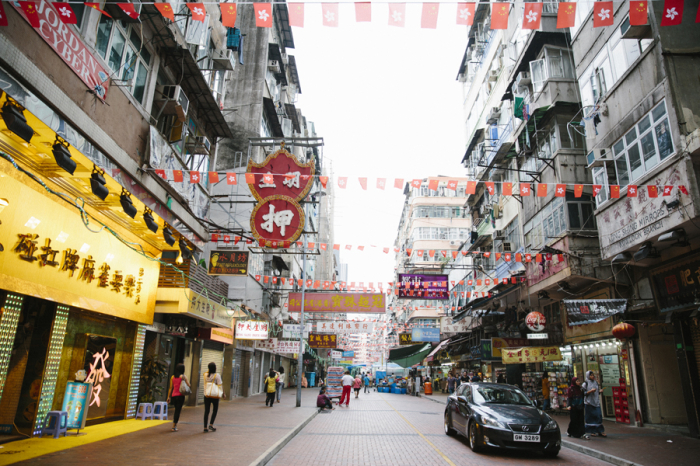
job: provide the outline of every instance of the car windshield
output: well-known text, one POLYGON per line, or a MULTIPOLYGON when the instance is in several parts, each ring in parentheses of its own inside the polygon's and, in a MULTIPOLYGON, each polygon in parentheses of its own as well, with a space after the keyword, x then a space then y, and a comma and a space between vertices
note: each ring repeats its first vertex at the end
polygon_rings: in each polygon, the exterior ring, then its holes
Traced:
POLYGON ((508 387, 502 387, 480 386, 473 391, 473 396, 475 404, 488 404, 486 403, 501 404, 532 405, 532 403, 523 392, 517 389, 508 387))

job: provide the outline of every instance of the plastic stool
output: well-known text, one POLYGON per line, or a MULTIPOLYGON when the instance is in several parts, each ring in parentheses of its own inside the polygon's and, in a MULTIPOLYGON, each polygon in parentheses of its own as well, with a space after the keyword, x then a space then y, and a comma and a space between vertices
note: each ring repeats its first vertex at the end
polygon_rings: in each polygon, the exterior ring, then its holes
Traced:
POLYGON ((152 419, 164 420, 168 420, 168 406, 167 402, 155 402, 153 408, 152 419))
POLYGON ((52 434, 55 439, 59 438, 60 434, 63 433, 65 438, 67 435, 67 423, 68 415, 66 411, 49 411, 46 416, 43 423, 40 436, 41 438, 45 434, 52 434), (54 421, 52 426, 52 420, 54 421))
POLYGON ((153 419, 153 403, 139 403, 136 414, 135 419, 141 418, 143 421, 147 418, 153 419))

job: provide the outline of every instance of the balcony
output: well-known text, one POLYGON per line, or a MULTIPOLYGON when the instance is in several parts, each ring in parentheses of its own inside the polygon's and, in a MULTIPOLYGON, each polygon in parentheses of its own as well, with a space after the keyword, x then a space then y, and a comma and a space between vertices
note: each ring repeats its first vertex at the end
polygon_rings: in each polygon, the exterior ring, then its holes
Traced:
POLYGON ((181 264, 177 264, 175 259, 161 259, 161 261, 175 266, 177 270, 170 266, 161 264, 158 283, 158 288, 188 288, 200 294, 205 295, 213 293, 222 296, 228 296, 228 284, 214 276, 209 276, 205 268, 198 266, 194 260, 186 260, 181 264), (184 272, 184 277, 178 270, 184 272))
POLYGON ((476 231, 477 231, 479 237, 484 236, 491 236, 493 232, 493 228, 489 216, 484 217, 486 218, 481 219, 476 231))

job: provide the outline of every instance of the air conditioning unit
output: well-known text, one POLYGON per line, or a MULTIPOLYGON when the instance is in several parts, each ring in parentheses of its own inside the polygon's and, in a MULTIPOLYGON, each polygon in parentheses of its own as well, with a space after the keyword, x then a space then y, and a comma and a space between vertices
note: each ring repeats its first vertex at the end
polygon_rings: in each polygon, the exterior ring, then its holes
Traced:
POLYGON ((512 252, 512 243, 508 242, 503 242, 502 245, 503 252, 512 252))
POLYGON ((505 232, 502 230, 495 230, 492 235, 493 240, 501 240, 505 239, 505 232))
POLYGON ((224 50, 213 50, 212 55, 212 60, 217 64, 227 70, 234 70, 235 66, 235 57, 233 51, 228 49, 224 50))
POLYGON ((500 117, 501 113, 500 111, 500 107, 492 107, 488 115, 487 122, 489 124, 497 122, 500 117))
POLYGON ((497 81, 499 73, 499 70, 497 69, 492 69, 489 71, 488 80, 491 81, 497 81))
POLYGON ((209 139, 203 136, 197 137, 189 137, 186 144, 186 149, 189 154, 208 155, 210 154, 211 145, 209 139))
POLYGON ((530 73, 526 71, 522 71, 516 76, 515 83, 516 88, 525 87, 530 84, 531 84, 531 80, 530 73))
POLYGON ((155 101, 165 102, 161 112, 162 114, 171 115, 177 115, 179 121, 185 121, 189 106, 189 100, 182 89, 179 85, 159 85, 156 90, 155 101))
POLYGON ((452 246, 457 246, 461 243, 459 241, 455 240, 450 240, 449 244, 452 246))
POLYGON ((606 161, 609 161, 606 157, 606 149, 592 149, 587 155, 587 164, 588 168, 592 168, 604 166, 606 161))
POLYGON ((280 65, 279 61, 275 60, 270 60, 268 63, 268 69, 273 72, 276 73, 280 73, 281 71, 280 65))

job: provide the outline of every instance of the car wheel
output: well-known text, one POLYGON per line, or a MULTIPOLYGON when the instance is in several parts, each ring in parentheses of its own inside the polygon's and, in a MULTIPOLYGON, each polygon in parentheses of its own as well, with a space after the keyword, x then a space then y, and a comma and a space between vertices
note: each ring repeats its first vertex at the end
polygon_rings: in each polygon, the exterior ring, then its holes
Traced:
POLYGON ((558 455, 560 450, 558 449, 554 450, 544 451, 543 454, 546 458, 556 458, 558 455))
POLYGON ((481 445, 481 441, 477 429, 475 422, 470 422, 468 429, 468 433, 469 445, 472 451, 476 453, 482 451, 483 447, 481 445))
POLYGON ((450 413, 446 411, 445 413, 444 420, 444 430, 446 435, 450 436, 454 436, 457 432, 453 429, 451 419, 450 413))

